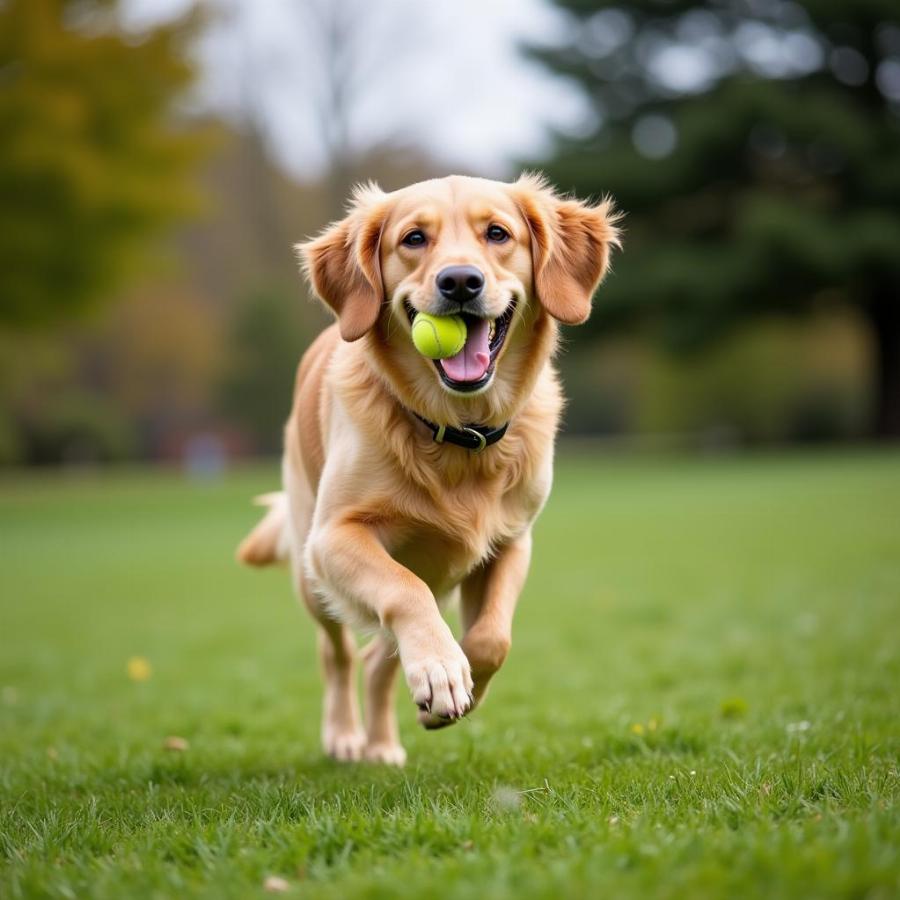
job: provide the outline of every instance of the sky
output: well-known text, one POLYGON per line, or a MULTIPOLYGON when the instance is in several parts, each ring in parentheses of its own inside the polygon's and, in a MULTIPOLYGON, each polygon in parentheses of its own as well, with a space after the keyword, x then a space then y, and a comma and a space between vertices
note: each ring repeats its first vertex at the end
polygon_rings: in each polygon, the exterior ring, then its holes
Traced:
MULTIPOLYGON (((328 75, 323 53, 328 51, 315 11, 340 6, 353 12, 341 72, 356 78, 348 141, 358 149, 393 139, 422 148, 449 168, 492 176, 510 174, 511 161, 542 153, 551 127, 576 132, 589 113, 576 87, 526 60, 517 48, 523 40, 550 41, 563 30, 559 14, 543 0, 432 0, 426 3, 388 0, 206 0, 214 19, 196 49, 203 73, 195 101, 200 108, 236 117, 250 110, 279 162, 298 177, 313 177, 325 169, 328 152, 323 144, 320 114, 328 75)), ((125 23, 136 28, 179 15, 191 6, 191 0, 124 0, 125 23)))
MULTIPOLYGON (((494 177, 514 175, 515 161, 545 157, 553 130, 580 135, 596 127, 598 115, 575 84, 526 59, 520 48, 525 42, 553 44, 574 36, 563 12, 546 0, 218 0, 199 0, 211 19, 195 49, 203 74, 193 102, 199 109, 253 123, 264 136, 273 155, 287 171, 301 178, 319 176, 336 160, 336 146, 359 152, 383 143, 418 146, 449 170, 494 177), (334 116, 343 95, 348 115, 334 116)), ((681 16, 671 34, 634 33, 634 21, 625 8, 600 9, 574 32, 581 51, 600 60, 632 41, 646 83, 654 92, 672 96, 703 91, 729 73, 741 70, 776 79, 794 77, 830 64, 840 81, 849 78, 860 54, 848 48, 830 47, 812 30, 804 8, 791 0, 780 0, 757 19, 728 25, 708 10, 692 9, 681 16)), ((673 152, 679 139, 674 122, 660 115, 645 114, 634 121, 631 137, 635 152, 655 160, 673 152)), ((125 23, 137 29, 184 13, 196 0, 122 0, 125 23)), ((879 66, 878 83, 885 96, 900 98, 900 58, 891 57, 879 66)))

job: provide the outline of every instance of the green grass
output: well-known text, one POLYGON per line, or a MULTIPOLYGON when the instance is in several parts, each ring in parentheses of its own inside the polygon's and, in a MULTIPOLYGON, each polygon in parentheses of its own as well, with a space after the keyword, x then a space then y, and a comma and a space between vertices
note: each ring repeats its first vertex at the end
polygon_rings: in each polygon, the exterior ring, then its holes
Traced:
POLYGON ((405 691, 398 699, 409 762, 404 771, 335 765, 319 756, 319 687, 310 621, 293 602, 284 572, 245 572, 231 562, 232 547, 255 518, 249 495, 275 484, 274 469, 244 472, 219 485, 191 485, 174 474, 137 472, 81 478, 16 476, 0 482, 0 897, 254 896, 270 873, 284 876, 299 897, 892 897, 900 895, 900 698, 900 454, 860 454, 695 461, 562 460, 550 504, 538 526, 533 570, 516 619, 513 651, 484 708, 458 726, 438 733, 419 732, 405 691), (125 663, 137 654, 151 661, 153 676, 142 684, 128 680, 125 663), (162 749, 166 735, 182 735, 191 745, 183 754, 162 749))

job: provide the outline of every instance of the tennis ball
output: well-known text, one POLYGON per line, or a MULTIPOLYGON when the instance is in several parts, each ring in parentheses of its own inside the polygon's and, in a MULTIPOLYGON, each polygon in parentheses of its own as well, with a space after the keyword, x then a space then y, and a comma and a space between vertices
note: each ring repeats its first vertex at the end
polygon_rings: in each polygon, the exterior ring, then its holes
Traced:
POLYGON ((412 340, 419 354, 431 359, 443 359, 454 356, 462 350, 466 342, 467 330, 464 320, 459 315, 443 316, 436 316, 425 313, 417 313, 412 325, 412 340))

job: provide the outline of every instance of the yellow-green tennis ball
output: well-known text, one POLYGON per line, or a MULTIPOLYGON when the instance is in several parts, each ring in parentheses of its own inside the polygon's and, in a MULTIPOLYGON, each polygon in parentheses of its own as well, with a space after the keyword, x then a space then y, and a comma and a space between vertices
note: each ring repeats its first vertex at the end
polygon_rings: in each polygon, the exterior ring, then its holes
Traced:
POLYGON ((466 342, 467 330, 464 320, 459 315, 443 316, 436 316, 425 313, 417 313, 412 325, 412 337, 414 345, 420 354, 431 359, 443 359, 454 356, 462 350, 466 342))

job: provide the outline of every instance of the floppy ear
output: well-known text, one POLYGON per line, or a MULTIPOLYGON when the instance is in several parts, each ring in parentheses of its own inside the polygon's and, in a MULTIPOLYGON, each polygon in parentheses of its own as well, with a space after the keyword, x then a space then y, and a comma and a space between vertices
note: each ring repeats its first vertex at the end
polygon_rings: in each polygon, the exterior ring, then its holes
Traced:
POLYGON ((296 246, 302 265, 316 294, 336 314, 342 338, 346 341, 359 340, 375 325, 379 315, 384 293, 379 260, 380 240, 386 214, 386 195, 375 186, 371 185, 356 189, 350 212, 344 219, 331 225, 316 238, 296 246))
POLYGON ((535 291, 538 299, 552 317, 566 324, 581 324, 590 315, 592 295, 608 270, 611 248, 620 246, 619 229, 615 226, 620 217, 614 210, 611 200, 605 199, 597 205, 559 198, 541 176, 523 175, 513 186, 514 194, 531 232, 535 291))

